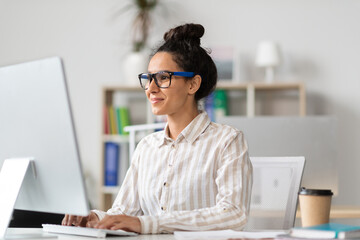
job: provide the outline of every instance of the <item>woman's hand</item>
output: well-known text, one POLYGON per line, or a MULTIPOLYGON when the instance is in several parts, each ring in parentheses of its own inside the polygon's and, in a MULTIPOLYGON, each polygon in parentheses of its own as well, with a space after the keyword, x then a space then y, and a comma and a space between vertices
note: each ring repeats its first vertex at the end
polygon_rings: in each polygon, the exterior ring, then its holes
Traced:
POLYGON ((125 231, 141 233, 141 224, 139 218, 131 216, 123 215, 106 215, 103 219, 94 226, 95 228, 116 230, 120 229, 125 231))
POLYGON ((63 219, 61 224, 67 226, 71 226, 90 227, 94 227, 99 221, 99 219, 97 215, 93 212, 91 212, 88 216, 84 216, 68 215, 67 213, 63 219))

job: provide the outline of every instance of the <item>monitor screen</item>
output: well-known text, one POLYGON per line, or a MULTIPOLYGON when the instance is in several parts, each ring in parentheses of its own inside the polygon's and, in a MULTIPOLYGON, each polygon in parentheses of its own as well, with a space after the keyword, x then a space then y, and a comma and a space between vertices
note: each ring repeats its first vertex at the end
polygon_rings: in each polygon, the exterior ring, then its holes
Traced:
POLYGON ((6 159, 29 158, 34 164, 28 170, 23 181, 21 189, 16 202, 15 208, 19 209, 44 212, 80 215, 87 215, 89 211, 89 205, 87 199, 75 131, 66 82, 61 59, 57 57, 44 59, 0 68, 0 167, 6 159))

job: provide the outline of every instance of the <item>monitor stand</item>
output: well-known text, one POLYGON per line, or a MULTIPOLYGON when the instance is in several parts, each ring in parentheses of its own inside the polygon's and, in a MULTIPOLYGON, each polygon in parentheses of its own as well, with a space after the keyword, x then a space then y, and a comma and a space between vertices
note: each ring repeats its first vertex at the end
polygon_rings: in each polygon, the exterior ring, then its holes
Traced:
MULTIPOLYGON (((29 236, 27 235, 6 235, 7 228, 11 220, 14 207, 22 185, 24 179, 27 172, 30 167, 35 178, 36 176, 35 168, 33 158, 14 158, 12 159, 6 159, 4 162, 0 172, 0 193, 4 193, 0 199, 0 239, 28 238, 32 237, 33 239, 34 235, 29 236)), ((36 238, 37 237, 56 237, 53 235, 49 235, 37 234, 36 238)))

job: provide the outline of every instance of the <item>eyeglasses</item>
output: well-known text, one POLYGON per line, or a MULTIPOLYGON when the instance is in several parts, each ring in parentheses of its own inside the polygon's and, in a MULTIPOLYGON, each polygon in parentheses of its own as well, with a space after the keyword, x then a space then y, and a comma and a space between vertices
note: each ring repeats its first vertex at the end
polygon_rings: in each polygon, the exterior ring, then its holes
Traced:
POLYGON ((193 72, 180 72, 160 71, 162 72, 150 73, 142 73, 138 75, 141 87, 145 90, 147 90, 153 79, 155 80, 155 84, 160 88, 166 88, 170 87, 171 83, 172 76, 192 77, 195 75, 193 72))

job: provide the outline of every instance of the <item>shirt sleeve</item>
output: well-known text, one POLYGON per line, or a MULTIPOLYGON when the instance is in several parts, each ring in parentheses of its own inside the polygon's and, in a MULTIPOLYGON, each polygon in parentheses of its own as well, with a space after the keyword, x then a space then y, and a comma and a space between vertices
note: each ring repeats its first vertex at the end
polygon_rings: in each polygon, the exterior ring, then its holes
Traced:
POLYGON ((216 205, 212 207, 185 211, 175 211, 169 212, 156 216, 139 216, 141 224, 141 231, 143 234, 158 233, 168 233, 180 230, 192 230, 201 231, 227 229, 242 230, 247 222, 249 211, 250 199, 252 183, 252 166, 249 157, 247 144, 243 136, 242 132, 237 132, 227 140, 222 147, 221 157, 218 161, 218 165, 216 175, 216 183, 218 187, 218 193, 216 197, 216 205))

